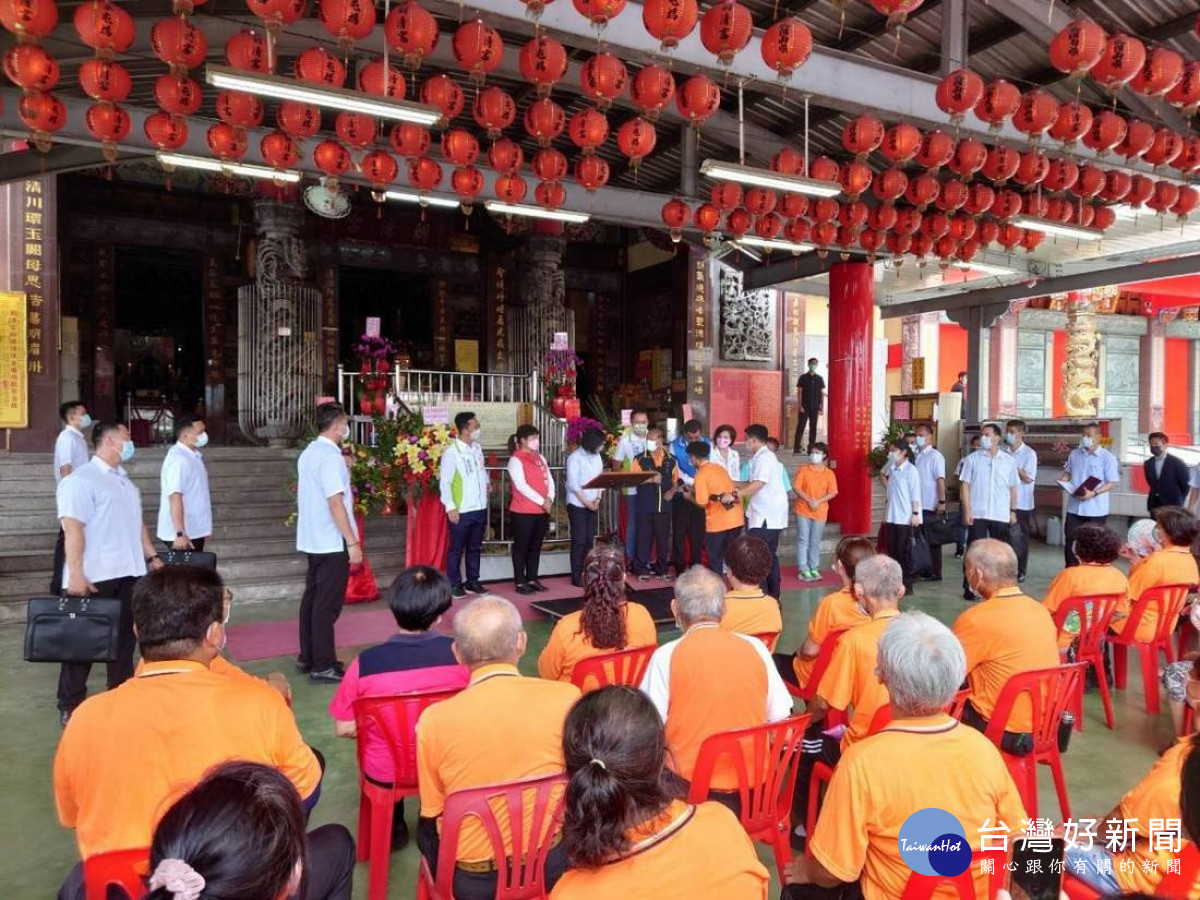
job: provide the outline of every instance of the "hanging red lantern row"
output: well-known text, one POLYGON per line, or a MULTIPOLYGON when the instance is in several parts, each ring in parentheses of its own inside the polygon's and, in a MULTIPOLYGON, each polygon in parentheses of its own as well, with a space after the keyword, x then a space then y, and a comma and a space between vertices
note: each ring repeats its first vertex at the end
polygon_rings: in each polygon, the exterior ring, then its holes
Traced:
POLYGON ((127 99, 132 89, 132 78, 127 69, 121 64, 113 60, 96 57, 88 60, 81 64, 78 75, 80 85, 84 93, 94 100, 118 103, 127 99))
POLYGON ((1099 62, 1105 51, 1107 36, 1104 30, 1097 24, 1087 20, 1078 19, 1072 21, 1055 35, 1048 48, 1051 64, 1058 70, 1072 77, 1079 78, 1086 74, 1099 62))
POLYGON ((1098 155, 1102 156, 1121 143, 1127 132, 1127 123, 1123 118, 1110 110, 1104 110, 1095 116, 1092 124, 1083 137, 1084 145, 1095 151, 1098 155))
POLYGON ((266 41, 261 33, 249 28, 244 28, 233 35, 226 43, 225 54, 227 64, 232 68, 244 71, 264 73, 269 70, 268 50, 266 41))
POLYGON ((339 142, 332 140, 325 140, 318 143, 313 149, 312 157, 314 165, 324 174, 327 180, 326 186, 332 189, 336 186, 337 179, 351 169, 352 162, 350 154, 339 142))
POLYGON ((873 174, 870 168, 863 162, 853 161, 842 166, 839 173, 839 183, 843 192, 852 199, 856 199, 859 195, 870 187, 873 179, 873 174))
POLYGON ((657 121, 663 109, 667 107, 675 96, 675 83, 673 75, 667 70, 653 64, 645 66, 636 73, 630 86, 630 97, 634 104, 650 122, 657 121))
POLYGON ((1165 96, 1182 78, 1184 66, 1183 56, 1163 46, 1156 46, 1147 50, 1144 62, 1129 84, 1134 91, 1150 97, 1165 96))
POLYGON ((1019 90, 1006 80, 1000 78, 987 83, 975 108, 976 117, 987 123, 990 131, 998 131, 1007 119, 1013 115, 1019 105, 1021 96, 1019 90))
POLYGON ((356 41, 363 40, 371 34, 376 23, 376 14, 374 4, 369 0, 319 0, 318 18, 325 29, 337 42, 339 48, 345 55, 351 51, 356 41))
POLYGON ((491 86, 477 93, 472 110, 474 120, 486 133, 490 140, 496 140, 515 121, 516 105, 511 96, 499 87, 491 86))
POLYGON ((367 114, 342 111, 335 116, 335 131, 342 142, 357 150, 363 150, 376 142, 378 126, 375 119, 367 114))
POLYGON ((916 156, 917 163, 924 168, 935 171, 948 163, 955 153, 956 147, 955 141, 950 136, 939 130, 933 130, 924 135, 916 156))
POLYGON ((455 32, 452 43, 454 55, 458 63, 467 71, 472 82, 482 84, 488 74, 494 71, 501 63, 503 56, 503 42, 498 32, 485 24, 479 19, 462 24, 455 32))
POLYGON ((1145 45, 1139 40, 1123 33, 1117 33, 1108 37, 1103 54, 1100 59, 1090 71, 1091 77, 1099 82, 1109 90, 1114 91, 1132 80, 1143 66, 1146 58, 1145 45))
POLYGON ((785 146, 773 156, 769 165, 771 170, 785 175, 803 175, 805 167, 804 156, 793 148, 785 146))
POLYGON ((518 64, 522 77, 536 86, 538 97, 546 97, 554 85, 561 81, 567 69, 567 54, 563 45, 558 41, 541 33, 524 45, 518 55, 518 64))
POLYGON ((586 154, 591 154, 607 140, 609 133, 609 127, 607 119, 604 114, 591 107, 586 107, 574 115, 568 124, 568 132, 571 140, 586 154))
POLYGON ((881 121, 873 116, 863 114, 853 119, 844 127, 842 134, 842 143, 844 148, 861 160, 880 146, 884 140, 885 129, 881 121))
POLYGON ((753 19, 748 9, 735 0, 718 0, 704 14, 700 23, 701 41, 706 50, 716 56, 719 63, 725 66, 730 65, 734 57, 749 43, 753 27, 753 19))
POLYGON ((719 182, 712 187, 710 194, 710 199, 713 206, 723 213, 727 212, 739 206, 742 202, 743 192, 739 184, 732 182, 719 182))
POLYGON ((176 150, 185 145, 188 138, 188 127, 185 119, 160 111, 147 116, 143 123, 143 130, 146 137, 157 149, 168 151, 176 150))
POLYGON ((401 54, 404 65, 413 71, 420 67, 425 57, 435 49, 439 36, 439 28, 435 17, 414 0, 408 0, 392 9, 385 19, 384 28, 385 39, 390 48, 401 54))
POLYGON ((264 109, 260 100, 254 95, 242 92, 228 91, 220 91, 217 96, 215 104, 215 110, 220 120, 236 127, 255 127, 263 123, 264 109))
POLYGON ((314 46, 302 51, 296 59, 293 67, 294 75, 298 80, 313 84, 341 87, 345 80, 345 68, 341 60, 321 47, 314 46))
POLYGON ((434 107, 440 111, 442 115, 437 124, 441 128, 447 127, 463 110, 465 103, 465 97, 461 88, 455 81, 445 74, 437 74, 426 79, 421 88, 420 97, 422 103, 434 107))
POLYGON ((1179 107, 1184 113, 1189 115, 1194 114, 1200 102, 1200 60, 1190 60, 1184 64, 1180 80, 1166 95, 1167 101, 1179 107))
POLYGON ((744 205, 751 214, 758 217, 771 213, 775 208, 778 201, 776 193, 772 190, 760 187, 753 187, 745 192, 744 205))
POLYGON ((656 143, 656 134, 654 126, 646 120, 636 116, 622 124, 617 133, 617 142, 618 148, 629 160, 630 168, 635 172, 643 159, 652 152, 656 143))
POLYGON ((672 241, 678 243, 682 237, 682 231, 691 221, 691 210, 687 203, 676 197, 666 201, 661 210, 661 216, 664 223, 667 227, 672 241))
POLYGON ((118 151, 117 145, 128 136, 131 126, 131 119, 124 109, 114 103, 100 102, 90 106, 85 115, 85 124, 92 137, 101 142, 102 153, 105 159, 111 163, 116 159, 118 151))
MULTIPOLYGON (((0 4, 0 25, 13 34, 23 43, 34 43, 52 33, 58 22, 58 13, 54 0, 3 0, 0 4)), ((40 102, 36 101, 31 105, 39 106, 40 102)))
POLYGON ((1003 185, 1015 175, 1020 164, 1020 153, 1004 145, 994 145, 987 153, 982 172, 986 178, 998 185, 1003 185))
POLYGON ((226 162, 232 162, 240 160, 245 154, 248 148, 247 136, 244 129, 239 129, 226 123, 216 123, 209 128, 206 134, 206 142, 213 155, 226 162))
POLYGON ((51 146, 50 136, 63 128, 67 120, 67 114, 65 104, 51 93, 43 92, 25 92, 18 101, 18 114, 25 126, 30 129, 32 143, 41 152, 48 152, 51 146))
POLYGON ((905 196, 907 201, 913 206, 922 211, 939 196, 941 185, 937 178, 928 174, 922 174, 910 179, 905 196))
POLYGON ((1156 130, 1153 142, 1148 150, 1143 154, 1143 158, 1157 169, 1170 165, 1182 151, 1183 147, 1182 139, 1179 135, 1167 128, 1163 127, 1156 130))
POLYGON ((589 192, 593 192, 607 184, 610 176, 610 169, 608 163, 600 156, 595 154, 583 155, 576 160, 574 171, 574 179, 589 192))
MULTIPOLYGON (((124 53, 131 47, 136 36, 135 24, 129 13, 109 0, 87 0, 76 8, 73 17, 74 28, 80 39, 100 57, 111 59, 115 54, 124 53)), ((19 9, 27 4, 23 3, 15 7, 19 9)))
MULTIPOLYGON (((479 159, 480 149, 478 141, 472 133, 463 129, 453 129, 447 131, 443 134, 440 147, 443 157, 458 167, 472 166, 479 159)), ((425 154, 406 154, 400 154, 406 157, 425 154)))
POLYGON ((165 73, 156 79, 153 91, 155 101, 161 109, 173 115, 188 116, 195 114, 199 109, 203 99, 200 85, 192 79, 165 73))
POLYGON ((1088 131, 1092 124, 1094 117, 1090 108, 1081 102, 1076 100, 1063 103, 1059 106, 1057 116, 1049 131, 1051 137, 1069 146, 1073 144, 1088 131))
POLYGON ((546 182, 560 181, 567 176, 568 164, 566 157, 560 152, 552 148, 547 148, 539 151, 534 156, 531 163, 531 168, 540 180, 546 182))
POLYGON ((1130 161, 1140 158, 1148 151, 1155 141, 1155 128, 1150 124, 1138 119, 1130 119, 1127 123, 1126 134, 1116 147, 1116 152, 1130 161))
POLYGON ((957 143, 954 154, 949 163, 949 168, 956 174, 966 180, 970 180, 976 172, 983 168, 987 158, 988 152, 986 146, 974 138, 964 138, 957 143))
POLYGON ((693 220, 696 226, 701 232, 704 238, 708 239, 711 235, 720 226, 721 212, 716 207, 709 203, 704 203, 699 206, 693 215, 693 220))
POLYGON ((623 62, 611 53, 602 52, 594 55, 581 66, 579 75, 581 88, 584 95, 594 100, 602 111, 610 107, 614 99, 624 91, 628 78, 628 72, 623 62))
POLYGON ((421 192, 428 192, 437 188, 441 183, 443 174, 441 166, 429 157, 416 157, 407 160, 406 169, 406 175, 409 185, 421 192))
POLYGON ((935 202, 936 207, 943 212, 950 213, 957 211, 966 203, 968 196, 968 188, 963 182, 956 180, 948 180, 942 184, 935 202))
POLYGON ((717 85, 704 75, 694 75, 679 87, 676 96, 676 107, 691 127, 698 128, 720 108, 720 90, 717 85))
POLYGON ((1024 93, 1012 119, 1013 126, 1029 136, 1032 140, 1036 140, 1054 125, 1059 113, 1059 104, 1048 92, 1036 88, 1024 93))
POLYGON ((524 125, 527 133, 543 147, 549 147, 563 132, 566 125, 566 115, 562 107, 548 97, 544 97, 532 102, 527 108, 524 118, 524 125))
POLYGON ((180 16, 156 21, 152 28, 150 36, 152 49, 156 57, 175 72, 180 73, 198 66, 202 64, 207 54, 207 39, 201 29, 193 24, 188 17, 180 16))
POLYGON ((1170 208, 1170 212, 1176 215, 1178 223, 1182 225, 1187 219, 1191 212, 1195 210, 1200 201, 1200 193, 1197 189, 1190 186, 1180 186, 1177 201, 1170 208))
POLYGON ((457 167, 451 174, 451 188, 460 199, 460 207, 464 213, 469 215, 473 206, 474 198, 480 194, 484 186, 484 179, 482 173, 472 166, 457 167))
POLYGON ((775 22, 765 30, 760 43, 760 53, 766 65, 777 73, 777 77, 782 80, 790 78, 794 71, 804 65, 812 54, 813 40, 811 32, 807 26, 795 17, 786 17, 775 22))
POLYGON ((875 196, 887 206, 876 208, 881 209, 887 208, 903 195, 907 189, 909 180, 907 175, 901 170, 896 168, 892 168, 881 171, 874 179, 872 185, 875 196))
POLYGON ((695 27, 698 19, 698 8, 696 0, 647 0, 643 4, 643 21, 646 32, 659 41, 662 51, 669 51, 675 48, 680 40, 688 36, 695 27))
POLYGON ((920 130, 908 123, 899 123, 887 129, 879 149, 882 156, 894 165, 902 165, 914 158, 921 147, 923 136, 920 130))
POLYGON ((8 49, 3 58, 3 69, 7 77, 16 85, 26 91, 49 91, 57 85, 60 75, 60 68, 55 59, 41 47, 34 44, 20 43, 8 49))
POLYGON ((494 192, 497 198, 503 202, 511 204, 518 204, 523 200, 527 192, 527 185, 525 181, 520 175, 513 173, 508 173, 497 178, 494 184, 494 192))
POLYGON ((598 29, 602 30, 608 23, 612 19, 619 15, 624 9, 626 5, 626 0, 572 0, 577 11, 588 19, 598 29))
POLYGON ((524 160, 524 153, 519 145, 506 137, 492 144, 487 153, 490 168, 502 174, 512 174, 522 167, 524 160))
POLYGON ((432 143, 430 132, 424 127, 416 123, 402 122, 394 125, 389 135, 389 143, 395 153, 405 159, 425 156, 429 151, 432 143))
POLYGON ((725 230, 730 233, 733 237, 738 238, 742 237, 752 227, 753 221, 752 215, 749 211, 742 207, 737 207, 729 212, 726 217, 725 230))
POLYGON ((297 140, 304 140, 313 136, 321 130, 322 120, 320 107, 312 104, 303 103, 296 101, 283 101, 278 105, 276 113, 276 122, 280 130, 297 140))
POLYGON ((561 207, 565 201, 566 195, 565 189, 558 181, 540 181, 535 189, 535 202, 546 209, 553 210, 561 207))
POLYGON ((400 69, 388 63, 385 68, 384 60, 380 58, 369 62, 359 70, 357 82, 359 90, 367 94, 397 98, 403 98, 406 94, 407 87, 405 78, 400 69))
POLYGON ((939 108, 949 116, 952 123, 960 122, 966 113, 975 107, 983 95, 984 85, 982 78, 969 69, 961 68, 947 74, 940 82, 935 93, 935 99, 939 108))

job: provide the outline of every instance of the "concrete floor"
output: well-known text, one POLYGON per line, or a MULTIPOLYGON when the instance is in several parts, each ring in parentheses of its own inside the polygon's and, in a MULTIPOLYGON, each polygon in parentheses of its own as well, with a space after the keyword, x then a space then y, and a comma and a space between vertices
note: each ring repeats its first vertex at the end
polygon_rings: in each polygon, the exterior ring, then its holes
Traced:
MULTIPOLYGON (((22 663, 23 628, 5 627, 0 632, 0 720, 8 723, 0 740, 0 753, 5 762, 0 771, 0 793, 6 809, 0 820, 0 877, 4 896, 18 900, 53 897, 65 873, 77 860, 73 834, 57 825, 50 782, 52 759, 60 731, 54 701, 57 667, 22 663)), ((1152 720, 1143 711, 1139 681, 1116 699, 1117 731, 1105 728, 1098 694, 1087 694, 1084 734, 1076 734, 1064 762, 1075 816, 1102 816, 1151 765, 1157 753, 1172 740, 1168 714, 1152 720)), ((294 706, 299 724, 308 741, 321 749, 329 762, 320 803, 313 815, 312 825, 338 821, 353 829, 357 820, 357 774, 353 743, 335 738, 326 709, 333 690, 293 676, 294 706)), ((903 606, 922 609, 949 623, 966 606, 961 598, 959 563, 947 555, 946 580, 939 584, 924 583, 903 606)), ((812 590, 784 592, 785 631, 780 647, 797 647, 820 592, 812 590)), ((1026 589, 1038 599, 1062 564, 1061 549, 1034 546, 1026 589)), ((393 856, 390 897, 415 897, 416 849, 412 846, 393 856)), ((295 612, 292 602, 235 605, 233 615, 236 622, 289 618, 295 612)), ((536 658, 549 635, 549 622, 530 623, 530 649, 522 665, 523 671, 536 675, 536 658)), ((1041 780, 1041 815, 1059 818, 1048 771, 1041 780)), ((247 670, 260 674, 279 669, 292 675, 292 660, 287 658, 247 664, 247 670)), ((355 898, 366 897, 365 864, 356 877, 355 898)), ((103 689, 103 667, 95 667, 91 688, 103 689)), ((759 857, 773 870, 768 849, 762 844, 759 857)), ((409 803, 410 826, 415 824, 415 803, 409 803)), ((1131 665, 1131 681, 1136 678, 1136 665, 1131 665)))

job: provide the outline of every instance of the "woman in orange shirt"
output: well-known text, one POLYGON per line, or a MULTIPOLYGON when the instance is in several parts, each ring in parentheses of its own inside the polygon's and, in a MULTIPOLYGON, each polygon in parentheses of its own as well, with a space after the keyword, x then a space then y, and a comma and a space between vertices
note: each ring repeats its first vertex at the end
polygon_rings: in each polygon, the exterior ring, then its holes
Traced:
POLYGON ((772 568, 774 557, 766 542, 752 535, 742 533, 729 544, 725 558, 731 588, 726 594, 726 611, 720 623, 721 628, 749 636, 769 635, 768 650, 772 650, 783 628, 782 617, 778 601, 765 593, 762 587, 772 568))
POLYGON ((606 687, 582 697, 569 712, 564 726, 563 749, 567 775, 563 845, 572 865, 551 892, 551 900, 594 900, 598 898, 656 897, 663 898, 703 897, 707 900, 766 900, 769 877, 752 843, 733 813, 716 802, 685 803, 682 781, 668 768, 663 724, 653 703, 641 691, 626 687, 606 687))
POLYGON ((797 560, 799 577, 803 580, 819 580, 821 576, 819 559, 822 534, 829 510, 829 501, 836 497, 838 492, 836 477, 826 463, 828 456, 828 448, 826 444, 818 442, 809 446, 809 463, 798 468, 795 474, 792 486, 797 498, 794 508, 797 518, 797 560))
MULTIPOLYGON (((1114 532, 1100 524, 1083 524, 1076 531, 1072 551, 1081 564, 1064 569, 1054 577, 1041 603, 1053 616, 1065 600, 1072 597, 1084 597, 1115 593, 1123 598, 1127 595, 1128 585, 1125 575, 1113 564, 1120 554, 1121 538, 1114 532)), ((1079 614, 1071 613, 1059 629, 1059 647, 1064 650, 1073 643, 1080 631, 1079 614)))
MULTIPOLYGON (((1190 513, 1180 507, 1169 506, 1158 508, 1155 513, 1155 539, 1162 547, 1133 565, 1129 576, 1128 593, 1113 622, 1111 630, 1119 634, 1127 627, 1132 607, 1145 591, 1154 587, 1179 584, 1196 585, 1200 576, 1192 546, 1200 532, 1200 522, 1190 513)), ((1143 642, 1152 639, 1157 627, 1157 613, 1149 608, 1136 625, 1136 639, 1143 642)))
POLYGON ((582 609, 561 618, 555 626, 538 662, 539 676, 545 679, 571 681, 575 666, 582 660, 623 649, 655 645, 657 641, 657 631, 649 613, 642 604, 628 602, 625 593, 625 562, 622 548, 614 546, 602 546, 591 551, 585 560, 583 573, 584 601, 582 609))

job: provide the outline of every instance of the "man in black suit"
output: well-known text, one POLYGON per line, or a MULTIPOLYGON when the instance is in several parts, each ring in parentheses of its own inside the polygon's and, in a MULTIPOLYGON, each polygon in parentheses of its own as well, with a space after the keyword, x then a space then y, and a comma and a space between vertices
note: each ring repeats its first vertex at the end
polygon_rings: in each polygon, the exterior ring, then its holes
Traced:
POLYGON ((1148 511, 1152 517, 1157 508, 1164 506, 1184 506, 1188 495, 1189 485, 1189 471, 1187 465, 1180 459, 1167 453, 1168 439, 1163 432, 1154 432, 1149 435, 1151 457, 1144 461, 1144 475, 1149 486, 1148 511))

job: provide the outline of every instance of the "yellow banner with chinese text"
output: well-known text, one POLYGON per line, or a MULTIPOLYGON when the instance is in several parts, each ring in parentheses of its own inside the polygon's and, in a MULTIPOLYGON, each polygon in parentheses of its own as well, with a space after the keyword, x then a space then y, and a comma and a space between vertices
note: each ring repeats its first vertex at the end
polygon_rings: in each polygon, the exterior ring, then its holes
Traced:
POLYGON ((28 428, 28 354, 27 331, 27 299, 25 293, 0 291, 0 428, 28 428))

